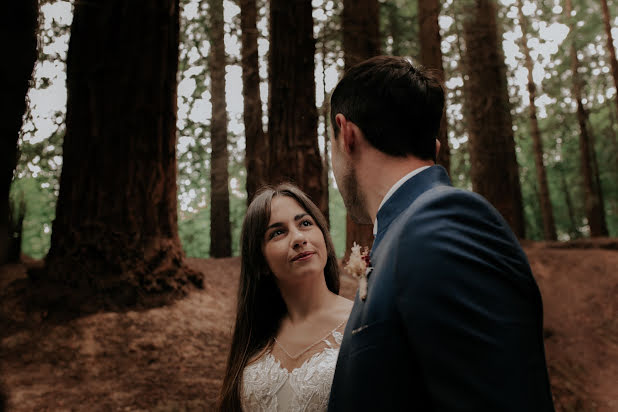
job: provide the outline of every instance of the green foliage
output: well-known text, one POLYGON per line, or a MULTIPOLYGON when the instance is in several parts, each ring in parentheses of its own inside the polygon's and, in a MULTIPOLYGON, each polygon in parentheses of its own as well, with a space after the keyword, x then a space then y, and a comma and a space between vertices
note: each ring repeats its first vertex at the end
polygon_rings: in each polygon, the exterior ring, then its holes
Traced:
POLYGON ((346 213, 342 198, 339 192, 334 186, 330 185, 329 190, 329 208, 330 228, 330 232, 334 245, 336 253, 338 257, 343 257, 345 253, 346 235, 346 213))
MULTIPOLYGON (((580 164, 579 131, 572 99, 569 46, 575 40, 580 59, 580 74, 584 87, 590 132, 594 138, 610 236, 618 236, 618 122, 614 94, 607 92, 613 88, 599 3, 582 0, 573 0, 575 29, 544 64, 545 76, 538 84, 537 105, 543 99, 543 108, 538 115, 543 141, 548 182, 558 235, 563 240, 587 235, 580 164)), ((208 47, 207 2, 202 0, 182 0, 180 60, 179 65, 178 163, 179 235, 187 256, 208 257, 210 242, 210 161, 208 47)), ((65 109, 61 107, 47 115, 56 129, 45 139, 38 138, 34 119, 39 113, 27 112, 20 142, 21 155, 10 197, 16 202, 22 192, 28 206, 24 223, 23 252, 37 258, 43 257, 48 250, 60 175, 65 109)), ((447 0, 442 3, 442 47, 446 80, 452 181, 455 186, 470 189, 470 160, 465 119, 464 81, 462 63, 465 47, 461 34, 463 7, 461 1, 447 0)), ((522 53, 516 53, 516 66, 509 67, 508 74, 527 233, 530 239, 541 239, 543 231, 526 99, 521 94, 518 70, 524 65, 522 53)), ((416 62, 419 52, 417 10, 417 1, 391 0, 379 2, 383 52, 411 57, 416 62)), ((316 59, 331 73, 341 72, 343 65, 340 18, 342 2, 316 1, 316 8, 323 8, 322 17, 316 18, 316 59)), ((246 209, 244 150, 243 136, 229 132, 230 212, 233 254, 238 256, 241 226, 246 209)), ((50 46, 69 36, 69 26, 66 20, 53 18, 42 22, 40 63, 50 65, 64 62, 66 52, 50 46)), ((566 22, 563 12, 556 7, 559 3, 547 1, 531 2, 538 8, 529 16, 528 29, 532 41, 543 43, 541 25, 566 22)), ((342 257, 345 247, 345 210, 339 191, 329 186, 331 232, 337 254, 342 257)), ((520 30, 513 4, 499 3, 499 21, 504 35, 520 30)), ((33 88, 53 90, 54 82, 64 80, 48 72, 35 76, 33 88)), ((237 15, 231 24, 226 24, 226 35, 235 40, 239 35, 239 19, 237 15)), ((265 1, 258 1, 260 20, 265 17, 265 1)), ((320 138, 325 142, 325 128, 321 125, 320 138)), ((260 32, 261 42, 267 33, 260 32)), ((237 63, 232 55, 229 64, 237 63)))
POLYGON ((56 194, 47 181, 48 179, 42 176, 35 177, 28 177, 16 180, 12 184, 10 197, 13 204, 18 204, 22 195, 26 202, 26 212, 23 224, 22 243, 22 253, 38 259, 43 258, 49 249, 51 237, 51 225, 55 215, 56 194))

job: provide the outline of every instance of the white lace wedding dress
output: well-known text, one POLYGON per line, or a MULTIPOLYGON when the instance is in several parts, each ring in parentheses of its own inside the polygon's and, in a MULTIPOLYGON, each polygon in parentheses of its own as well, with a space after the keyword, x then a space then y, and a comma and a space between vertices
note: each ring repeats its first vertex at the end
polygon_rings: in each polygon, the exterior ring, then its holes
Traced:
POLYGON ((321 412, 326 411, 327 407, 339 349, 343 337, 342 333, 345 325, 341 324, 322 339, 313 344, 297 355, 290 355, 282 346, 275 342, 272 349, 245 368, 241 388, 241 403, 244 412, 321 412))

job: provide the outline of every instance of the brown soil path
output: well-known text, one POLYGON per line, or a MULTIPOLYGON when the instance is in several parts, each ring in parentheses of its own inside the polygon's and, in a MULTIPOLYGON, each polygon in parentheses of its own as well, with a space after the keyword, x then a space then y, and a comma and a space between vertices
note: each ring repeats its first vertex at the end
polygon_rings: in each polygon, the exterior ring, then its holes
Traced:
MULTIPOLYGON (((238 258, 224 259, 190 259, 190 265, 206 274, 206 289, 162 308, 122 313, 100 313, 62 322, 45 319, 46 313, 25 311, 18 298, 20 288, 24 286, 25 269, 23 265, 0 267, 0 379, 9 398, 8 411, 212 411, 225 362, 234 314, 234 305, 240 262, 238 258)), ((570 248, 557 249, 531 243, 526 249, 544 298, 547 354, 557 411, 618 411, 618 302, 618 252, 614 250, 570 248)), ((342 294, 351 297, 356 289, 355 281, 345 276, 342 283, 342 294)))

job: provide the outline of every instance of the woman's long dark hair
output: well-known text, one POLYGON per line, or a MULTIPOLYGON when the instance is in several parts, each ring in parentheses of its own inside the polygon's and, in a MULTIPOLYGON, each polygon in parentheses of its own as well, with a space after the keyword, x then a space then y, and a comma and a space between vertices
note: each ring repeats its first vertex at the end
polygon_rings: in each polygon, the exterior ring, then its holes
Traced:
POLYGON ((263 187, 249 205, 243 224, 241 238, 241 271, 237 302, 237 311, 231 346, 219 399, 218 410, 226 412, 241 411, 240 392, 243 372, 250 359, 266 348, 272 345, 282 319, 288 311, 263 254, 262 248, 265 234, 270 217, 272 199, 277 196, 286 196, 295 200, 312 217, 323 234, 328 255, 324 273, 328 289, 337 295, 339 291, 339 267, 326 220, 317 206, 297 187, 286 182, 275 187, 263 187))

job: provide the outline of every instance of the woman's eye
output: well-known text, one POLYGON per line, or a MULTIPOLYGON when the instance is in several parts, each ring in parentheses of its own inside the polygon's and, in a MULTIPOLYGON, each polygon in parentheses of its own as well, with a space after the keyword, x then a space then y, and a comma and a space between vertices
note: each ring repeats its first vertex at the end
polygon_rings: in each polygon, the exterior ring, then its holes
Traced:
POLYGON ((271 232, 269 236, 269 239, 272 239, 278 236, 283 233, 283 230, 279 229, 271 232))
POLYGON ((309 220, 303 220, 300 224, 306 227, 311 226, 314 224, 309 220))

